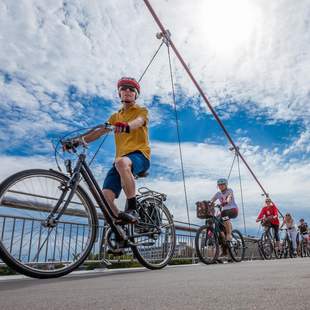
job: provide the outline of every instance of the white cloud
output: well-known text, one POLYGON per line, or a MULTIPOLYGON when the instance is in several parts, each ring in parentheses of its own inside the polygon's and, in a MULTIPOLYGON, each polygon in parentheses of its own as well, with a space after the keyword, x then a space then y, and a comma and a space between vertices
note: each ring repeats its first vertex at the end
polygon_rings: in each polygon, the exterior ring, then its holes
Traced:
POLYGON ((47 157, 39 156, 24 157, 20 156, 9 156, 1 155, 0 158, 1 163, 0 178, 1 182, 6 178, 13 174, 18 172, 22 170, 39 168, 37 169, 47 169, 54 168, 55 170, 55 165, 53 161, 47 157))
MULTIPOLYGON (((309 117, 309 102, 308 104, 310 56, 308 52, 310 45, 308 38, 310 30, 307 21, 309 9, 307 0, 292 4, 289 0, 280 2, 236 0, 232 8, 229 1, 185 1, 176 5, 175 1, 161 1, 154 2, 154 6, 159 15, 172 33, 172 37, 204 88, 210 96, 214 105, 218 104, 219 99, 228 96, 239 101, 251 100, 255 102, 258 110, 262 108, 276 119, 292 119, 309 117)), ((29 92, 29 99, 35 93, 38 98, 52 92, 64 100, 68 85, 75 85, 81 93, 97 95, 110 99, 116 99, 115 83, 120 76, 126 74, 139 76, 159 42, 155 39, 156 25, 141 1, 95 1, 91 3, 87 1, 21 1, 15 2, 1 0, 1 46, 0 59, 1 69, 18 79, 10 86, 15 88, 15 97, 20 91, 19 79, 25 80, 28 86, 24 91, 29 92)), ((166 99, 169 88, 166 52, 162 51, 143 81, 143 99, 146 103, 155 93, 166 99)), ((196 92, 185 73, 175 61, 177 81, 188 96, 193 96, 196 92)), ((28 103, 35 105, 32 98, 28 103)))
POLYGON ((310 153, 310 142, 309 144, 310 138, 310 129, 306 129, 305 131, 300 134, 299 138, 296 139, 293 144, 288 147, 288 148, 284 150, 283 155, 286 155, 294 153, 300 153, 298 152, 306 153, 304 154, 310 153))

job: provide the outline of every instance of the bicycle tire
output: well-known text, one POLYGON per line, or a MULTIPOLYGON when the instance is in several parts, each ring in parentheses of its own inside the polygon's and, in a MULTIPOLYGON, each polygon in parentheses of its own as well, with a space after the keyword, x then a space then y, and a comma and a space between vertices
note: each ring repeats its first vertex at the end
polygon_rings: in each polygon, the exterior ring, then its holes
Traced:
POLYGON ((294 258, 294 254, 293 245, 292 241, 289 239, 287 240, 288 244, 288 253, 290 258, 294 258))
POLYGON ((170 262, 174 254, 176 238, 175 228, 173 218, 167 207, 163 204, 162 200, 156 197, 150 197, 146 197, 138 201, 138 213, 140 214, 144 212, 146 213, 150 212, 149 208, 151 208, 153 213, 149 214, 148 218, 152 223, 145 223, 144 227, 140 217, 140 224, 132 225, 132 235, 137 229, 139 230, 143 229, 147 230, 151 229, 150 226, 153 226, 154 230, 159 231, 159 233, 155 232, 154 235, 144 241, 140 239, 145 238, 145 237, 130 238, 133 243, 140 243, 140 245, 131 245, 132 252, 142 266, 152 270, 162 269, 170 262), (156 221, 152 214, 156 214, 161 217, 156 221), (164 239, 165 240, 161 245, 160 242, 164 239))
POLYGON ((279 257, 279 258, 283 259, 281 258, 287 258, 288 256, 288 249, 287 240, 286 237, 283 241, 283 243, 281 245, 281 251, 279 257))
POLYGON ((274 251, 273 252, 274 256, 276 259, 280 259, 281 257, 281 250, 278 249, 277 251, 277 248, 274 246, 273 245, 274 251))
POLYGON ((263 232, 262 236, 261 237, 261 250, 263 255, 266 260, 270 260, 272 258, 272 254, 274 250, 274 248, 272 242, 270 238, 270 236, 267 232, 263 232))
MULTIPOLYGON (((71 272, 82 264, 88 256, 96 239, 98 221, 95 208, 92 202, 82 187, 78 186, 74 195, 80 199, 82 207, 84 207, 88 215, 87 220, 90 224, 89 233, 85 242, 85 247, 82 246, 81 252, 75 261, 63 263, 59 260, 57 263, 47 260, 45 255, 45 263, 39 263, 39 255, 36 263, 31 263, 28 255, 28 263, 20 260, 25 256, 20 254, 18 259, 14 253, 14 249, 9 250, 3 237, 5 228, 2 226, 2 236, 0 240, 0 256, 5 263, 11 268, 20 273, 33 278, 54 278, 63 276, 71 272), (60 268, 55 270, 56 265, 60 268), (51 269, 43 269, 45 268, 53 268, 51 269)), ((15 193, 14 188, 20 188, 23 183, 29 185, 30 181, 35 183, 34 192, 45 185, 38 182, 44 178, 60 184, 66 183, 70 178, 54 170, 34 169, 19 172, 12 175, 5 180, 0 185, 0 205, 2 208, 0 212, 1 217, 5 205, 8 211, 15 207, 6 206, 5 204, 10 194, 6 193, 15 193)), ((46 242, 46 253, 50 253, 48 249, 48 239, 51 235, 50 230, 43 244, 46 242)), ((42 198, 35 193, 21 193, 28 196, 37 197, 38 200, 42 198)), ((29 247, 31 252, 31 240, 37 241, 34 234, 31 234, 29 240, 30 244, 29 247)), ((40 219, 38 223, 41 232, 44 220, 40 219)), ((54 242, 58 247, 57 230, 56 228, 54 242)), ((65 223, 63 229, 62 234, 64 237, 66 230, 65 223)), ((78 254, 72 251, 71 255, 75 258, 78 254)), ((30 212, 27 208, 26 211, 30 216, 35 211, 30 212)), ((21 237, 21 241, 25 237, 22 230, 21 237)), ((46 210, 38 214, 51 212, 46 210)), ((68 258, 70 254, 70 243, 69 246, 69 251, 68 258)), ((33 222, 34 218, 28 217, 33 222)), ((17 206, 21 202, 17 200, 17 206)), ((12 233, 12 239, 16 236, 12 233)), ((54 248, 54 259, 56 257, 54 248)), ((20 246, 22 249, 23 240, 20 246)), ((24 221, 29 221, 27 217, 24 221)), ((76 224, 78 233, 78 223, 76 224)), ((71 201, 68 203, 76 204, 71 201)), ((85 238, 83 234, 83 243, 85 238)), ((53 200, 58 201, 54 197, 53 200)), ((16 213, 16 205, 14 211, 16 213)), ((71 225, 70 234, 72 228, 71 225)))
POLYGON ((208 265, 211 264, 215 263, 218 258, 219 254, 219 243, 217 235, 208 225, 202 225, 198 230, 195 237, 195 247, 197 255, 201 262, 208 265), (215 252, 214 249, 210 249, 212 250, 206 249, 205 251, 201 249, 201 241, 207 245, 208 239, 212 246, 215 247, 215 252), (205 254, 204 256, 204 253, 208 254, 213 254, 208 260, 205 254), (202 235, 205 230, 205 237, 200 235, 202 235), (199 239, 202 238, 202 240, 199 239))
POLYGON ((308 256, 308 252, 306 246, 305 248, 305 243, 306 243, 302 238, 301 243, 301 257, 306 257, 308 256))
POLYGON ((233 230, 232 231, 232 237, 233 237, 232 241, 228 242, 228 249, 231 257, 233 261, 237 262, 241 262, 244 258, 245 254, 245 244, 244 239, 240 231, 239 231, 235 229, 233 230), (237 256, 236 250, 238 249, 236 248, 241 249, 241 252, 239 256, 237 256))
MULTIPOLYGON (((294 257, 293 252, 293 246, 291 241, 289 240, 291 239, 286 238, 285 241, 285 252, 283 253, 284 258, 292 258, 294 257)), ((281 251, 281 255, 282 253, 284 251, 281 251)))

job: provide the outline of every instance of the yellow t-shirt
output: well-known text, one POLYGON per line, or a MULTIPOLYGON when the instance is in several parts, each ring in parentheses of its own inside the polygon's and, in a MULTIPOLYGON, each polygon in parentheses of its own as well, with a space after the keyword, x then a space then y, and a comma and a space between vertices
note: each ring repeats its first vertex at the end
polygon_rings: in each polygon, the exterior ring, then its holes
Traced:
POLYGON ((115 113, 109 118, 108 122, 113 125, 117 122, 129 122, 135 119, 139 116, 145 118, 145 124, 141 127, 130 131, 130 133, 119 133, 115 134, 116 158, 120 157, 135 151, 141 151, 146 158, 150 159, 150 149, 148 135, 148 110, 144 107, 135 104, 126 110, 122 109, 115 113))

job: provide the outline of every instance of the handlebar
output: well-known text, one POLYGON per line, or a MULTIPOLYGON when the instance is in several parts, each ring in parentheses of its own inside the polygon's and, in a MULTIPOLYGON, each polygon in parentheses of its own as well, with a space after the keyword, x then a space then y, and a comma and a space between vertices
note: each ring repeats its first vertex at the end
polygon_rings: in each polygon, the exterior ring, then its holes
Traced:
POLYGON ((82 146, 83 148, 87 148, 88 145, 84 139, 84 135, 85 137, 86 135, 101 129, 107 129, 107 132, 110 132, 114 130, 115 126, 112 125, 108 123, 103 123, 105 124, 101 124, 92 128, 83 134, 68 139, 62 140, 60 140, 60 144, 62 145, 63 151, 71 151, 75 153, 78 146, 82 146))

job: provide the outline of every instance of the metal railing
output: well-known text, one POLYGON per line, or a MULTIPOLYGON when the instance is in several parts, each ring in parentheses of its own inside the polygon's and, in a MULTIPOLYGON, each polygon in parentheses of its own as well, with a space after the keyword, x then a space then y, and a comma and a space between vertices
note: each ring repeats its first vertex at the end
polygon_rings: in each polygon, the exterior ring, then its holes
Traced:
MULTIPOLYGON (((55 250, 57 244, 57 249, 61 251, 58 255, 58 261, 64 262, 68 262, 77 254, 77 244, 83 242, 86 225, 74 222, 66 221, 60 221, 57 226, 56 237, 51 244, 45 244, 44 250, 40 256, 36 256, 30 260, 31 254, 42 246, 43 233, 41 227, 41 220, 37 219, 15 216, 0 215, 0 232, 1 240, 5 239, 10 251, 14 247, 19 259, 22 259, 30 264, 47 263, 51 263, 49 257, 55 257, 55 250), (21 237, 18 243, 14 240, 15 233, 19 233, 21 237), (67 233, 70 239, 66 240, 67 233), (24 231, 29 233, 24 236, 24 231), (69 245, 64 246, 67 241, 69 245), (36 236, 33 235, 36 230, 36 236)), ((192 264, 197 261, 194 243, 196 232, 200 226, 179 221, 174 221, 176 230, 176 246, 173 259, 183 259, 192 260, 192 264)), ((106 252, 106 247, 103 240, 105 227, 102 219, 99 226, 97 239, 86 262, 86 263, 103 261, 106 262, 133 261, 134 258, 130 250, 127 251, 125 256, 121 256, 117 259, 106 252)), ((248 259, 259 258, 259 253, 257 247, 252 245, 258 241, 255 239, 246 238, 247 250, 246 256, 248 259)), ((4 265, 0 259, 0 265, 4 265)))

